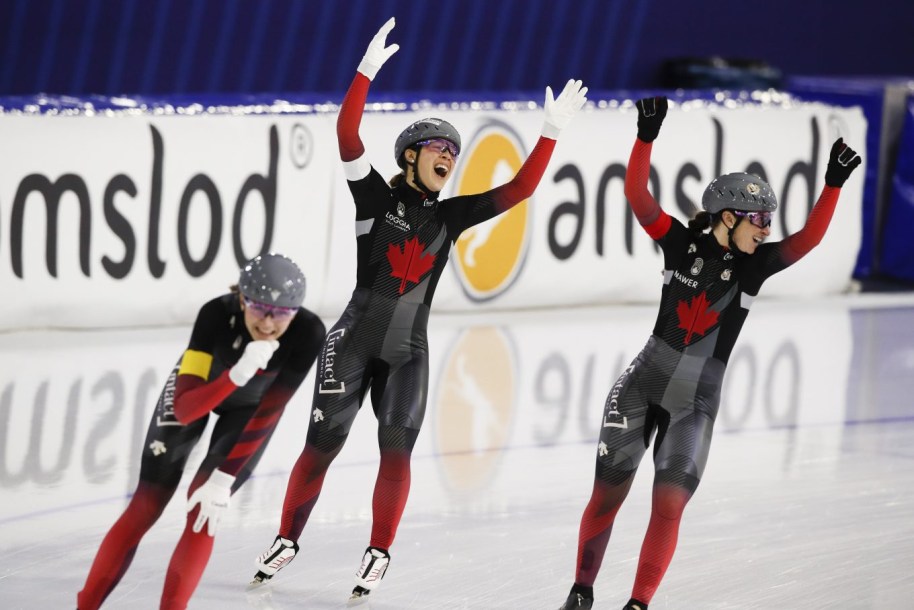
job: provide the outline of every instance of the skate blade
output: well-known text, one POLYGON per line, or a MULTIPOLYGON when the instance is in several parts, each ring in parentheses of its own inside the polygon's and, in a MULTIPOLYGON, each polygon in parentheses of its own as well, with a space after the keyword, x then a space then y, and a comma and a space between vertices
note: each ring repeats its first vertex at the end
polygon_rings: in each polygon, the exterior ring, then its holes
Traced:
POLYGON ((256 590, 262 588, 271 582, 271 577, 267 575, 262 572, 258 572, 254 577, 252 581, 247 585, 246 590, 251 591, 256 590))
POLYGON ((360 604, 368 601, 369 597, 370 591, 359 586, 356 586, 353 590, 347 605, 351 606, 360 604))

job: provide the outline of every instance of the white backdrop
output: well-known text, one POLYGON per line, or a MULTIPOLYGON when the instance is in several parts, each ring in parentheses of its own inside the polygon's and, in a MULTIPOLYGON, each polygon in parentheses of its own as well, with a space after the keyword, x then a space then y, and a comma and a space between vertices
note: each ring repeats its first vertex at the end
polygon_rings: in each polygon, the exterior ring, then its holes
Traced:
MULTIPOLYGON (((0 114, 0 277, 6 297, 0 301, 0 328, 142 326, 192 322, 200 305, 235 281, 240 261, 255 255, 264 244, 297 260, 309 279, 305 305, 332 319, 343 309, 355 283, 354 211, 338 158, 333 108, 324 113, 72 116, 0 114)), ((624 170, 635 136, 636 113, 632 105, 592 104, 563 133, 535 196, 503 216, 465 232, 451 253, 453 260, 439 286, 435 308, 444 311, 562 306, 592 303, 655 301, 660 293, 662 258, 629 213, 623 193, 624 170)), ((699 201, 703 187, 719 173, 749 170, 764 172, 782 203, 771 240, 799 229, 822 187, 830 143, 839 135, 862 151, 867 126, 861 111, 813 104, 720 105, 700 100, 672 107, 653 152, 659 200, 667 211, 683 220, 699 201)), ((479 192, 508 181, 535 144, 542 121, 542 110, 532 106, 518 110, 438 109, 420 112, 367 112, 360 131, 370 160, 385 177, 397 173, 391 146, 398 132, 412 120, 430 114, 444 116, 459 128, 465 142, 457 170, 442 196, 479 192)), ((863 166, 845 185, 835 218, 822 244, 788 272, 774 277, 763 289, 763 295, 816 295, 840 292, 847 287, 860 242, 863 166)))

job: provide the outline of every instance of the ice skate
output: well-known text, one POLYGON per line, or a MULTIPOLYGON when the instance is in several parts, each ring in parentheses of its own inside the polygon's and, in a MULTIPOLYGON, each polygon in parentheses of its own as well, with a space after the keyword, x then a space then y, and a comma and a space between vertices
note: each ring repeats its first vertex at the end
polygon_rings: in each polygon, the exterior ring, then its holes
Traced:
POLYGON ((623 610, 648 610, 648 605, 638 601, 634 599, 630 599, 627 603, 623 608, 623 610))
POLYGON ((390 561, 390 557, 389 553, 375 547, 367 547, 360 566, 356 574, 356 584, 348 601, 353 602, 360 601, 371 593, 379 584, 386 572, 390 561))
POLYGON ((568 596, 565 602, 558 610, 591 610, 593 606, 593 598, 587 597, 579 593, 572 591, 568 596))
POLYGON ((298 544, 291 540, 277 536, 274 542, 269 549, 260 555, 255 561, 258 571, 248 586, 248 590, 254 589, 267 583, 278 571, 284 567, 293 560, 299 549, 298 544))

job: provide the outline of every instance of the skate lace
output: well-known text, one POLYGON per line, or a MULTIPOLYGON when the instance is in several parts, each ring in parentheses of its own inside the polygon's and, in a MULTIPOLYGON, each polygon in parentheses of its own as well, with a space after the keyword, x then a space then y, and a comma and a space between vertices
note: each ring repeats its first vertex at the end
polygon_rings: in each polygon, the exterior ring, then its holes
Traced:
POLYGON ((362 563, 359 570, 359 575, 361 579, 367 582, 373 582, 381 579, 386 569, 387 563, 386 558, 370 557, 367 554, 362 563))
POLYGON ((293 547, 286 546, 281 543, 277 543, 268 551, 262 554, 259 559, 260 563, 264 566, 278 571, 282 567, 293 559, 296 553, 293 547))

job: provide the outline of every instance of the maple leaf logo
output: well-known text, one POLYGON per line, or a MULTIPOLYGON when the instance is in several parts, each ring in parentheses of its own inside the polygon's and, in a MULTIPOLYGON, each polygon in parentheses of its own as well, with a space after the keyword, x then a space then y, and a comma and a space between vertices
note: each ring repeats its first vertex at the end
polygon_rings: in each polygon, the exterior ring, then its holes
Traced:
POLYGON ((392 269, 390 276, 402 279, 399 289, 399 294, 403 294, 408 282, 419 283, 422 276, 433 267, 436 255, 428 253, 424 251, 425 244, 419 241, 417 236, 404 242, 402 251, 397 244, 389 244, 387 253, 387 257, 392 269))
POLYGON ((678 328, 683 329, 687 331, 684 341, 685 346, 689 344, 692 338, 693 332, 703 336, 718 320, 719 312, 710 309, 711 303, 707 300, 705 290, 701 294, 692 298, 688 305, 684 300, 679 302, 677 308, 677 314, 679 318, 679 323, 678 328))

